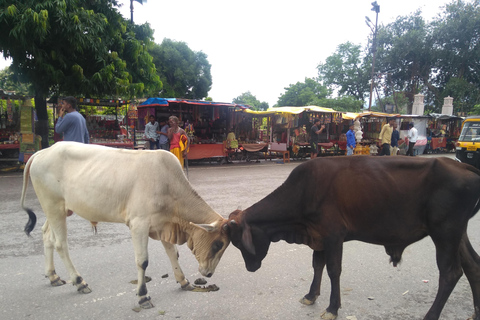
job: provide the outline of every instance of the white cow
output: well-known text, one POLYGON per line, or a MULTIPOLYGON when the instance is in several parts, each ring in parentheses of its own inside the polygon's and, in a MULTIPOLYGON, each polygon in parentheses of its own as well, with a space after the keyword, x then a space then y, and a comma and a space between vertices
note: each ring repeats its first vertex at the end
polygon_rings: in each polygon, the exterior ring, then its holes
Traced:
POLYGON ((79 292, 86 293, 92 292, 70 260, 67 243, 67 232, 66 219, 70 211, 92 222, 111 222, 124 223, 130 228, 138 272, 138 284, 137 291, 140 306, 147 308, 153 307, 147 292, 145 278, 145 271, 148 265, 148 238, 162 241, 174 271, 175 277, 183 289, 189 290, 193 289, 179 265, 176 244, 186 243, 199 262, 199 272, 206 277, 212 276, 221 257, 229 244, 229 240, 224 229, 227 220, 214 211, 195 191, 186 178, 178 160, 172 153, 160 150, 152 151, 139 151, 110 148, 96 145, 90 145, 73 142, 59 142, 48 148, 35 153, 25 165, 21 204, 30 217, 24 231, 29 235, 35 226, 36 220, 35 213, 23 206, 29 176, 47 220, 42 228, 45 251, 45 268, 52 285, 56 287, 65 283, 55 272, 53 254, 55 248, 69 272, 72 283, 76 285, 79 292))

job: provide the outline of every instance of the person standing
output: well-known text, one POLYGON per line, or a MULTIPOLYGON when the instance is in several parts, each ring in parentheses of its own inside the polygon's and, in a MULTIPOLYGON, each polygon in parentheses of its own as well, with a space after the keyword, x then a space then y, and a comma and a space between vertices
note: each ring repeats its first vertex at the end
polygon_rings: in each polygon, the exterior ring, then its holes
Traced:
POLYGON ((314 124, 311 129, 310 141, 311 145, 311 159, 313 159, 317 157, 318 152, 319 134, 323 132, 325 129, 325 125, 320 125, 320 119, 314 119, 314 124))
POLYGON ((63 133, 63 141, 71 141, 89 144, 89 133, 86 125, 86 121, 84 117, 78 112, 77 107, 77 102, 75 98, 71 96, 61 99, 61 107, 58 113, 59 117, 55 125, 55 131, 58 133, 63 133))
POLYGON ((349 130, 346 134, 347 142, 347 156, 353 155, 353 152, 356 146, 355 134, 354 129, 354 125, 353 123, 349 125, 349 130))
POLYGON ((154 150, 154 145, 158 150, 159 146, 158 133, 157 133, 159 126, 158 122, 155 121, 155 117, 154 115, 150 115, 149 117, 149 121, 150 122, 145 125, 145 136, 149 143, 150 150, 154 150))
POLYGON ((398 151, 398 142, 400 139, 400 135, 398 129, 397 131, 397 126, 398 126, 396 122, 394 122, 393 127, 392 135, 391 140, 391 154, 392 156, 396 156, 398 151))
POLYGON ((414 127, 414 123, 413 122, 409 124, 409 129, 407 137, 408 137, 409 145, 408 150, 406 155, 409 156, 414 156, 414 152, 413 151, 414 145, 415 145, 418 138, 418 130, 414 127))
POLYGON ((179 127, 179 119, 175 116, 170 116, 169 119, 170 128, 168 130, 168 138, 170 142, 170 151, 178 158, 183 170, 184 166, 184 159, 187 154, 189 145, 189 141, 188 137, 183 129, 179 127))
POLYGON ((157 131, 157 134, 159 134, 159 143, 160 149, 169 151, 170 150, 169 146, 168 131, 169 125, 168 127, 167 121, 165 118, 161 118, 160 121, 160 131, 157 131))
POLYGON ((381 151, 380 155, 390 155, 390 150, 391 140, 393 129, 393 123, 396 121, 392 118, 393 119, 390 119, 388 123, 383 126, 380 133, 379 138, 380 143, 381 147, 381 151))

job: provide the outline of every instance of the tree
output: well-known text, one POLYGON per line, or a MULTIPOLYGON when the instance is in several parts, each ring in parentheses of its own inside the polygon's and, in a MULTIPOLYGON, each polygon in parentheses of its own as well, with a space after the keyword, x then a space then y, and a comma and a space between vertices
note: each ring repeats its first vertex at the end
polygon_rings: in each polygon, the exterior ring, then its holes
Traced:
POLYGON ((392 23, 380 29, 377 36, 378 42, 377 60, 379 73, 388 73, 390 83, 383 87, 387 89, 384 94, 392 94, 392 90, 388 91, 389 89, 394 88, 400 92, 404 92, 409 100, 408 113, 411 113, 415 94, 419 93, 425 87, 429 88, 433 93, 435 89, 429 81, 432 68, 433 55, 431 39, 429 35, 429 27, 425 22, 421 15, 421 11, 418 10, 410 16, 400 16, 392 23))
POLYGON ((355 98, 351 96, 341 96, 334 98, 325 98, 317 99, 313 100, 311 104, 314 105, 333 109, 337 111, 346 112, 361 112, 364 102, 355 98))
POLYGON ((350 42, 346 42, 337 47, 336 53, 328 57, 323 64, 319 64, 317 68, 322 83, 332 90, 338 90, 338 95, 344 95, 351 96, 358 100, 363 100, 369 91, 369 82, 371 75, 371 64, 366 63, 362 57, 361 49, 360 45, 355 45, 350 42))
POLYGON ((164 39, 162 44, 153 46, 149 51, 153 58, 153 61, 157 68, 157 72, 164 86, 160 96, 170 98, 202 99, 207 97, 212 85, 211 66, 205 53, 192 51, 185 42, 178 42, 168 39, 164 39))
POLYGON ((0 70, 0 89, 4 90, 5 91, 11 91, 15 92, 15 94, 22 96, 30 95, 32 91, 30 86, 27 84, 21 83, 15 80, 14 74, 10 67, 7 67, 2 70, 0 70))
POLYGON ((116 0, 95 1, 85 0, 8 0, 0 0, 0 29, 0 49, 5 57, 12 57, 12 67, 19 80, 33 84, 38 118, 38 132, 42 137, 42 147, 48 147, 48 116, 46 110, 46 98, 50 93, 101 97, 124 96, 131 93, 142 94, 145 84, 132 82, 141 78, 151 81, 153 86, 162 87, 159 79, 155 77, 155 68, 143 49, 139 50, 133 30, 127 33, 127 23, 113 6, 119 6, 116 0), (138 61, 140 65, 134 66, 141 75, 135 78, 128 72, 127 64, 122 56, 138 61))
POLYGON ((232 102, 236 104, 243 104, 251 106, 253 110, 266 110, 270 107, 269 106, 267 102, 260 102, 250 91, 246 91, 248 92, 243 93, 239 96, 235 98, 234 98, 232 102))
POLYGON ((454 103, 456 110, 464 112, 469 112, 472 107, 480 103, 480 71, 478 66, 480 65, 480 2, 477 0, 469 2, 459 0, 446 5, 444 11, 433 20, 432 25, 432 41, 435 52, 434 71, 432 76, 434 85, 437 89, 436 103, 439 110, 443 103, 443 99, 448 96, 454 97, 454 103))
POLYGON ((327 88, 315 80, 311 78, 305 78, 305 82, 298 82, 285 88, 285 93, 281 94, 277 102, 277 106, 304 106, 311 105, 315 100, 327 97, 330 92, 327 88))

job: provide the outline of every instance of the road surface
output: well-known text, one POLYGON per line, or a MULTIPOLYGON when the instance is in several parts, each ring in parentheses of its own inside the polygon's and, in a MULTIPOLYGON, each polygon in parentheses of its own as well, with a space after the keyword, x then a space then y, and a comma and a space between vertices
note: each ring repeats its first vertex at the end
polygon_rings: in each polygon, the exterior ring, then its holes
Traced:
MULTIPOLYGON (((232 245, 228 248, 208 284, 215 284, 221 289, 215 292, 201 293, 182 291, 176 283, 167 257, 160 242, 151 240, 149 244, 150 259, 147 274, 153 280, 146 285, 155 308, 138 312, 131 311, 137 301, 136 288, 130 281, 136 279, 136 269, 129 231, 126 225, 99 223, 97 236, 93 234, 89 222, 74 215, 68 219, 70 255, 77 268, 93 290, 89 295, 79 294, 71 284, 54 288, 44 276, 43 247, 41 232, 44 216, 31 186, 28 190, 27 203, 37 214, 39 221, 30 239, 22 232, 28 216, 19 206, 22 178, 20 173, 0 174, 0 214, 2 221, 0 225, 0 319, 192 319, 217 320, 232 319, 245 320, 268 319, 320 319, 320 315, 327 306, 330 289, 328 275, 324 275, 321 296, 313 306, 304 306, 297 301, 308 292, 313 274, 311 266, 311 250, 305 246, 288 244, 282 241, 273 244, 260 269, 255 274, 246 271, 240 252, 232 245)), ((401 266, 393 269, 383 247, 353 241, 345 244, 341 282, 342 304, 338 319, 378 320, 391 319, 422 319, 434 300, 438 283, 438 274, 433 243, 427 238, 406 248, 401 266)), ((260 163, 237 163, 229 165, 198 165, 189 167, 189 179, 194 188, 215 210, 225 217, 236 208, 246 208, 264 197, 280 185, 301 161, 284 164, 264 161, 260 163)), ((447 303, 441 320, 466 319, 473 314, 472 295, 466 278, 462 277, 447 303)), ((200 277, 196 260, 184 244, 179 247, 181 267, 191 282, 200 277)), ((476 215, 469 224, 469 235, 474 248, 480 253, 480 216, 476 215)), ((57 254, 55 258, 57 272, 64 280, 69 278, 57 254)))

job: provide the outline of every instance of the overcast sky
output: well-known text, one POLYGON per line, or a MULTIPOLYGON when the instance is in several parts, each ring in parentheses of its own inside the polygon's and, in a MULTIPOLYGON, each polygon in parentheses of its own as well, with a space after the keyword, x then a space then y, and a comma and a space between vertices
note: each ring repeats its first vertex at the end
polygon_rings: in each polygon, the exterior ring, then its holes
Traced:
MULTIPOLYGON (((160 0, 149 0, 143 5, 134 1, 134 20, 138 25, 148 21, 155 32, 155 42, 160 44, 164 38, 185 42, 193 51, 202 51, 206 54, 211 65, 213 84, 209 96, 218 102, 230 102, 242 93, 249 91, 261 101, 273 106, 286 87, 299 81, 303 82, 306 77, 317 77, 316 67, 335 51, 338 45, 348 41, 365 46, 371 31, 365 23, 365 15, 375 22, 375 12, 371 10, 371 0, 338 0, 332 1, 310 0, 244 0, 240 1, 226 0, 178 0, 174 1, 160 0)), ((379 24, 387 24, 395 20, 397 16, 408 15, 420 8, 428 21, 441 12, 441 7, 451 2, 446 0, 377 0, 381 10, 378 16, 379 24)), ((124 6, 119 10, 126 18, 130 18, 130 0, 118 0, 124 6)), ((6 65, 2 57, 0 61, 0 69, 6 65)))

